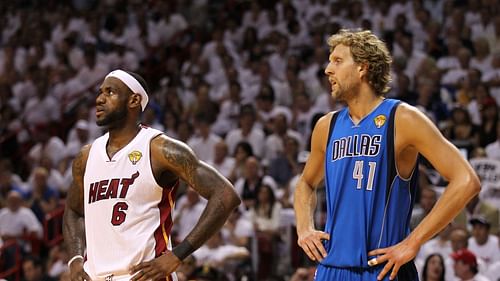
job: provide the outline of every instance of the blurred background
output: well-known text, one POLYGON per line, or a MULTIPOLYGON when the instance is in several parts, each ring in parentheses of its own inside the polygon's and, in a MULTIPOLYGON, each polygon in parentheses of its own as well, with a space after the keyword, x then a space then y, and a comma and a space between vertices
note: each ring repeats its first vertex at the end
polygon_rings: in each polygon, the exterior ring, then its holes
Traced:
MULTIPOLYGON (((94 104, 98 87, 109 70, 120 68, 141 74, 148 82, 150 102, 143 116, 143 123, 189 144, 200 158, 212 165, 232 182, 245 203, 233 213, 223 229, 183 263, 178 272, 179 280, 313 280, 315 266, 297 246, 292 205, 295 184, 307 159, 311 132, 317 119, 329 111, 341 109, 344 105, 331 98, 329 82, 323 72, 330 53, 325 39, 343 28, 369 29, 386 42, 393 56, 391 91, 387 95, 416 106, 428 116, 471 163, 482 179, 482 191, 448 227, 423 247, 415 260, 423 281, 443 274, 446 280, 461 280, 450 254, 464 248, 473 253, 478 271, 486 280, 497 281, 500 277, 499 213, 500 203, 500 4, 498 0, 392 0, 387 1, 279 0, 244 1, 240 0, 147 0, 60 0, 17 0, 0 2, 0 277, 9 280, 69 280, 67 268, 68 254, 62 241, 61 224, 66 192, 71 180, 71 163, 80 148, 103 133, 96 125, 94 104)), ((179 189, 174 216, 173 240, 180 241, 187 235, 203 210, 205 201, 186 185, 179 189)), ((447 184, 424 159, 420 165, 419 191, 412 219, 413 228, 429 212, 447 184)), ((319 190, 315 225, 321 229, 325 220, 323 188, 319 190)))

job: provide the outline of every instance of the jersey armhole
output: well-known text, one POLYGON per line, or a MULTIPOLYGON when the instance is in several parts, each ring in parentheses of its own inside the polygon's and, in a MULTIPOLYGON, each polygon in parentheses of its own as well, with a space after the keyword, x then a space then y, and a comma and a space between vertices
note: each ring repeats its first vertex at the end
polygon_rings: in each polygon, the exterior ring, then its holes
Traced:
POLYGON ((339 111, 334 111, 336 112, 333 112, 330 122, 328 136, 326 144, 327 148, 330 141, 331 137, 333 134, 334 129, 337 117, 338 117, 339 111))

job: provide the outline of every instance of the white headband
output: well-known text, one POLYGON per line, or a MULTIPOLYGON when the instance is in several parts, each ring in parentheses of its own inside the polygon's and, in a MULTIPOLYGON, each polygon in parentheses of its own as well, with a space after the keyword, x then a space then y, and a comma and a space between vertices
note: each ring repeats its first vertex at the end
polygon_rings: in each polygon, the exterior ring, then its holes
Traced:
POLYGON ((121 70, 115 70, 111 72, 104 78, 112 77, 116 78, 120 80, 134 93, 140 94, 142 98, 141 101, 141 106, 143 112, 146 106, 147 106, 148 100, 149 99, 147 94, 145 90, 142 86, 138 81, 138 80, 131 75, 125 71, 121 70))

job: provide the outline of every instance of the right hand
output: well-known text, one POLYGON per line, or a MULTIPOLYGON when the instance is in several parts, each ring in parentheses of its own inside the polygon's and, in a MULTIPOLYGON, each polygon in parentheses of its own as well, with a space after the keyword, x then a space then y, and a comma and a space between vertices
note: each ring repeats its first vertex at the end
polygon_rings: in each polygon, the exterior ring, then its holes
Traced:
POLYGON ((312 229, 298 234, 298 245, 301 247, 311 260, 315 261, 319 261, 326 257, 327 253, 322 243, 322 240, 329 240, 330 236, 328 233, 312 229))
POLYGON ((69 268, 70 270, 70 280, 73 281, 80 281, 84 280, 91 281, 91 279, 89 275, 84 271, 83 264, 83 260, 81 259, 77 259, 79 260, 74 260, 71 264, 69 268))

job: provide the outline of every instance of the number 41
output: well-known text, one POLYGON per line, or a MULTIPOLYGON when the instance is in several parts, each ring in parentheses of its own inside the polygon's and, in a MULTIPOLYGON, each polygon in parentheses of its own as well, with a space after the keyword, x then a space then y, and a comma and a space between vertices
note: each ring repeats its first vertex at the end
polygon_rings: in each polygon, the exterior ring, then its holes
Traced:
MULTIPOLYGON (((357 189, 361 189, 362 187, 363 171, 363 167, 364 161, 360 160, 359 160, 355 162, 355 166, 353 172, 353 179, 357 180, 357 189)), ((369 168, 368 180, 367 183, 366 190, 372 190, 373 188, 373 184, 376 165, 376 162, 368 162, 369 168)))

